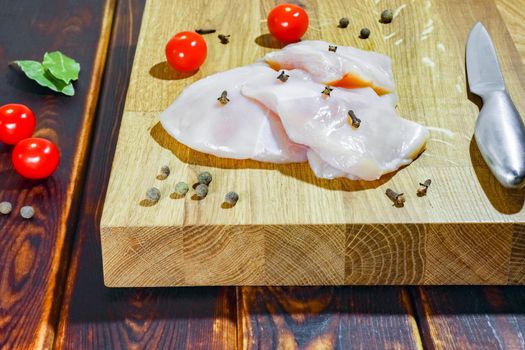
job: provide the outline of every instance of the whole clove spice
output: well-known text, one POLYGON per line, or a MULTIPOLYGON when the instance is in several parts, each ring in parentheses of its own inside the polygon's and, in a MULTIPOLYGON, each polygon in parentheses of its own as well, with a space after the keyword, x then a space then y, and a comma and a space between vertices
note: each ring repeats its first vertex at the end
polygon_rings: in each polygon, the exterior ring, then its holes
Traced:
POLYGON ((333 90, 334 89, 327 86, 326 85, 324 89, 321 93, 327 96, 330 96, 330 94, 333 90))
POLYGON ((216 99, 223 105, 225 105, 230 101, 227 97, 227 92, 226 90, 222 92, 219 98, 216 99))
POLYGON ((349 110, 348 113, 349 119, 348 121, 351 126, 355 128, 359 128, 361 121, 355 114, 353 110, 349 110))
POLYGON ((399 207, 403 207, 405 202, 405 198, 403 193, 398 193, 389 188, 388 188, 385 193, 390 200, 394 203, 394 206, 399 207))
POLYGON ((349 19, 345 17, 344 17, 339 20, 339 26, 337 27, 342 28, 347 28, 349 24, 349 19))
POLYGON ((33 207, 31 206, 25 206, 21 208, 20 213, 21 217, 25 219, 30 219, 34 216, 35 212, 33 207))
POLYGON ((207 196, 208 192, 208 186, 204 184, 200 184, 195 188, 196 194, 199 198, 204 198, 207 196))
POLYGON ((210 34, 214 33, 217 31, 214 29, 196 29, 195 32, 201 35, 210 34))
POLYGON ((153 202, 157 202, 159 201, 161 196, 160 191, 160 190, 154 187, 150 188, 149 188, 146 193, 146 197, 149 201, 153 202))
POLYGON ((236 192, 232 191, 230 192, 228 192, 225 197, 225 202, 230 205, 233 206, 236 204, 239 198, 239 196, 236 192))
POLYGON ((212 176, 210 172, 205 171, 205 172, 200 173, 197 178, 199 184, 203 184, 207 186, 209 185, 209 184, 212 180, 212 176))
POLYGON ((4 201, 5 202, 0 202, 0 214, 7 215, 11 213, 12 209, 12 205, 10 202, 4 201))
POLYGON ((222 45, 223 44, 228 44, 229 42, 230 35, 219 34, 218 37, 222 45))
POLYGON ((361 29, 359 37, 362 39, 367 39, 370 35, 370 29, 369 29, 365 27, 361 29))
POLYGON ((329 45, 328 50, 332 52, 336 52, 337 50, 337 46, 333 45, 329 45))
POLYGON ((288 80, 289 76, 290 75, 285 74, 285 73, 284 69, 278 76, 277 79, 283 82, 286 82, 288 80))
POLYGON ((189 190, 189 187, 187 183, 183 182, 178 182, 175 187, 175 188, 174 192, 179 195, 181 196, 185 196, 189 190))
POLYGON ((431 183, 431 179, 428 179, 424 181, 426 182, 420 183, 419 182, 420 187, 417 190, 417 196, 421 197, 426 195, 427 193, 428 187, 429 187, 431 183))
POLYGON ((167 178, 170 174, 170 170, 169 166, 165 165, 163 166, 162 166, 160 170, 160 174, 157 177, 158 179, 163 180, 167 178))
POLYGON ((381 13, 381 17, 380 22, 383 23, 388 24, 386 23, 391 23, 393 19, 393 14, 392 10, 388 9, 386 10, 385 10, 381 13))

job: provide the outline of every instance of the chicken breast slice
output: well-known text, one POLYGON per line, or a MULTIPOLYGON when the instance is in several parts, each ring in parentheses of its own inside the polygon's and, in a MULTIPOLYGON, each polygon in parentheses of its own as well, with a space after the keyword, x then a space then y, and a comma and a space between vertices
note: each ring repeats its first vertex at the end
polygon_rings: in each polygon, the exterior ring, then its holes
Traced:
POLYGON ((329 46, 337 45, 323 41, 306 40, 293 44, 289 44, 281 50, 271 52, 264 56, 263 60, 276 70, 287 69, 301 69, 309 73, 315 82, 338 87, 351 88, 359 88, 370 87, 379 95, 384 95, 394 91, 395 87, 392 71, 392 62, 388 56, 375 52, 362 50, 349 46, 338 46, 335 52, 329 50, 329 46))
POLYGON ((285 71, 290 77, 285 83, 275 79, 275 73, 269 67, 258 71, 242 88, 242 94, 260 102, 279 116, 286 132, 292 141, 309 147, 308 157, 310 165, 317 176, 325 178, 346 177, 352 179, 375 180, 386 174, 412 162, 424 149, 429 134, 427 128, 419 124, 400 117, 393 106, 393 98, 381 98, 370 88, 348 90, 335 88, 328 97, 321 93, 325 86, 309 80, 308 74, 300 70, 285 71), (361 121, 359 128, 353 127, 348 113, 351 109, 361 121))
POLYGON ((306 147, 292 142, 288 137, 282 125, 280 118, 263 105, 240 94, 241 85, 263 72, 268 74, 270 70, 272 75, 275 80, 276 73, 263 64, 254 64, 211 75, 194 83, 185 89, 167 109, 160 115, 160 121, 165 130, 178 141, 195 150, 221 157, 239 159, 252 159, 265 162, 282 163, 302 162, 306 161, 306 147), (222 104, 217 100, 223 91, 227 91, 228 103, 222 104))

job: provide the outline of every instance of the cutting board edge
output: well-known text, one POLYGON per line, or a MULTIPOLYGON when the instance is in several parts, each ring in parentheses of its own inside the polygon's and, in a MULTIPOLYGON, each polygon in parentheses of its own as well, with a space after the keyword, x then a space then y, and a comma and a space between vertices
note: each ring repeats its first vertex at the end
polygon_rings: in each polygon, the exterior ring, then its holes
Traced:
POLYGON ((521 242, 525 241, 525 225, 512 223, 432 224, 298 225, 235 225, 168 227, 115 227, 101 226, 101 234, 105 285, 111 287, 219 286, 224 285, 438 285, 470 284, 499 285, 523 283, 521 267, 525 262, 525 247, 521 242))

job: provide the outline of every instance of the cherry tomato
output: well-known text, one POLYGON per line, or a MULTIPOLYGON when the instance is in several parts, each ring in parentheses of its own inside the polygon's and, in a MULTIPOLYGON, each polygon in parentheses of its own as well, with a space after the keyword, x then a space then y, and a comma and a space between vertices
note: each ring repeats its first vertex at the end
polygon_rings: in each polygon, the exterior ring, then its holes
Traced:
POLYGON ((167 61, 172 68, 182 72, 191 72, 197 70, 205 61, 207 54, 207 46, 203 37, 195 32, 180 32, 171 38, 166 45, 165 52, 167 61))
POLYGON ((268 15, 267 22, 268 28, 271 34, 284 43, 289 43, 298 41, 303 36, 307 29, 309 21, 308 18, 308 14, 299 6, 291 4, 282 4, 273 8, 268 15))
POLYGON ((60 155, 58 148, 49 140, 41 138, 28 138, 19 142, 14 148, 12 154, 12 160, 15 170, 23 177, 31 179, 42 179, 51 175, 57 168, 59 163, 60 155))
POLYGON ((0 107, 0 142, 7 144, 13 145, 24 139, 32 136, 35 128, 35 118, 33 112, 27 106, 20 104, 7 104, 0 107))

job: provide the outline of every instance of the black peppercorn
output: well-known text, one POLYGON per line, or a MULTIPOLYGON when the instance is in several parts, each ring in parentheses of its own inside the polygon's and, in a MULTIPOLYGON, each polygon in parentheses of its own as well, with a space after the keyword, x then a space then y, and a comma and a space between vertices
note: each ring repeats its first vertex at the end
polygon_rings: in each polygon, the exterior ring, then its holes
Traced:
POLYGON ((386 10, 385 10, 381 13, 381 17, 380 22, 383 23, 391 23, 393 19, 393 14, 392 10, 388 9, 386 10))
POLYGON ((349 19, 345 17, 344 17, 339 20, 339 28, 347 28, 349 24, 349 19))
POLYGON ((362 28, 360 32, 360 36, 358 36, 362 39, 367 39, 370 35, 370 30, 367 28, 362 28))

